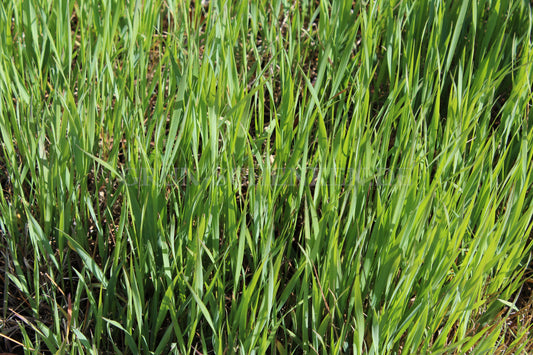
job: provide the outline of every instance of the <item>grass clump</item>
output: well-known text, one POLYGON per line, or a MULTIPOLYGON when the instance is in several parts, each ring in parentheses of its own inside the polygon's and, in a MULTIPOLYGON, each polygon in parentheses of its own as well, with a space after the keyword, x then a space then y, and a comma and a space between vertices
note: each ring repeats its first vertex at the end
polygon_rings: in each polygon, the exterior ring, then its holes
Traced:
POLYGON ((2 319, 0 326, 0 349, 23 353, 310 353, 401 353, 530 352, 530 249, 533 221, 532 23, 532 6, 524 1, 249 1, 114 1, 26 0, 0 3, 0 251, 2 319))

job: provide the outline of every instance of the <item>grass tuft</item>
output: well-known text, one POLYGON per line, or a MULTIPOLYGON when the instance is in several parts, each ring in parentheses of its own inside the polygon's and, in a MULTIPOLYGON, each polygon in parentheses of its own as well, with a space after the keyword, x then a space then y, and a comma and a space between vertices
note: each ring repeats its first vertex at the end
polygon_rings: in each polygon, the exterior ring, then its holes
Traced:
POLYGON ((0 1, 0 335, 0 350, 13 353, 299 353, 532 353, 531 245, 533 234, 533 93, 532 7, 526 1, 305 1, 118 1, 0 1))

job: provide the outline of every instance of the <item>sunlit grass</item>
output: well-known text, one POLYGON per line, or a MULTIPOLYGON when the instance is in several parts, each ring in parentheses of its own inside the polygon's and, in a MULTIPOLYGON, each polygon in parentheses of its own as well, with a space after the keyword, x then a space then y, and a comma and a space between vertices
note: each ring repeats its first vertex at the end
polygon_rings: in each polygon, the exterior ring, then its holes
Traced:
POLYGON ((529 285, 533 208, 532 12, 527 1, 232 1, 111 1, 26 0, 0 2, 0 276, 0 349, 11 352, 40 353, 370 353, 517 353, 531 351, 529 285))

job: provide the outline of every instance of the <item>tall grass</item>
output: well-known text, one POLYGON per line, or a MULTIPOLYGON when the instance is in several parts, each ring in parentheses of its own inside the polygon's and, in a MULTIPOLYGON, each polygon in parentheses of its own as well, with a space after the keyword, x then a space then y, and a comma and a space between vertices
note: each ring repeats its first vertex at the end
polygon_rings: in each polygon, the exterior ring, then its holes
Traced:
POLYGON ((533 225, 532 8, 526 1, 241 1, 211 0, 209 4, 174 0, 117 1, 25 0, 0 2, 0 209, 1 295, 0 350, 29 353, 370 353, 515 353, 532 350, 525 305, 532 305, 524 291, 530 278, 530 246, 533 225))

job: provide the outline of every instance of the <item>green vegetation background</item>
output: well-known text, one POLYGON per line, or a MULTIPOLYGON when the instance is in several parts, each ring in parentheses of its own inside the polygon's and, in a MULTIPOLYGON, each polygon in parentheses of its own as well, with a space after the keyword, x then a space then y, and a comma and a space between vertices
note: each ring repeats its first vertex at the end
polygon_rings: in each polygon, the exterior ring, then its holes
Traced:
POLYGON ((174 0, 114 1, 23 0, 0 2, 0 294, 0 350, 30 353, 326 353, 404 353, 523 352, 531 350, 530 249, 533 210, 532 9, 528 1, 238 1, 212 0, 207 4, 174 0))

